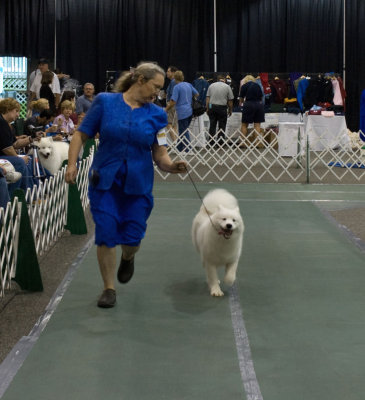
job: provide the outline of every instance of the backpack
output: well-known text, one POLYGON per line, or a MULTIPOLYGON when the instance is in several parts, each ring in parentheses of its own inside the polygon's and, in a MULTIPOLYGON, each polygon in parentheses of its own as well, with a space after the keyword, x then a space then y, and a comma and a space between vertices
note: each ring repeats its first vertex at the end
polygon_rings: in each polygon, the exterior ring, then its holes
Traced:
POLYGON ((205 113, 206 109, 206 107, 198 100, 193 96, 192 99, 192 113, 193 117, 197 117, 200 116, 205 113))

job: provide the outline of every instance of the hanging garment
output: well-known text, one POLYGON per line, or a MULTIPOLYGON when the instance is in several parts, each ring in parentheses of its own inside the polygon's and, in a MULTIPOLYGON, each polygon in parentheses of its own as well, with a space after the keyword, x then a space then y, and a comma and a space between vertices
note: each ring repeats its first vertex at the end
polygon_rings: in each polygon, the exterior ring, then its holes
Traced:
POLYGON ((303 96, 304 98, 307 89, 309 85, 309 80, 304 78, 305 79, 301 79, 298 85, 297 93, 297 97, 298 103, 302 112, 304 111, 303 96))
POLYGON ((321 78, 319 79, 320 87, 319 98, 319 102, 328 103, 333 103, 333 96, 334 96, 333 92, 333 88, 331 79, 321 78))
POLYGON ((290 97, 296 97, 296 89, 294 83, 294 82, 302 76, 302 73, 298 72, 291 72, 289 76, 290 85, 289 96, 290 97))
POLYGON ((297 93, 298 89, 299 83, 301 80, 306 79, 305 76, 301 76, 301 77, 295 80, 294 83, 295 92, 297 93))
POLYGON ((321 85, 320 79, 316 78, 312 78, 309 82, 309 84, 306 90, 305 94, 303 98, 303 103, 304 107, 306 110, 310 109, 320 101, 320 97, 321 85))
POLYGON ((282 79, 274 79, 269 82, 273 95, 273 101, 276 103, 283 103, 285 98, 288 96, 288 89, 287 82, 282 79))
POLYGON ((342 79, 339 77, 337 77, 337 79, 339 83, 341 94, 342 95, 344 111, 346 111, 346 105, 345 100, 347 96, 343 83, 342 79))
POLYGON ((339 83, 337 79, 332 79, 333 93, 334 91, 333 104, 336 105, 343 105, 343 100, 341 92, 339 83))
POLYGON ((271 94, 271 88, 269 82, 268 73, 264 72, 265 73, 260 73, 259 75, 263 89, 265 95, 271 94))

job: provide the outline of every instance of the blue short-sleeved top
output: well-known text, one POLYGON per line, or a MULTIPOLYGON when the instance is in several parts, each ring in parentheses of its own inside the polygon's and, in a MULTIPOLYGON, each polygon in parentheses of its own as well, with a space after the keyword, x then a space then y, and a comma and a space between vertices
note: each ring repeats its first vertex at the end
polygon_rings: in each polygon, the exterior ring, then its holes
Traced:
POLYGON ((91 106, 78 130, 93 138, 99 132, 99 147, 95 155, 91 170, 97 170, 100 177, 96 190, 108 190, 112 185, 118 171, 125 161, 126 165, 125 193, 138 195, 152 192, 154 172, 151 150, 151 146, 157 142, 157 132, 167 125, 167 115, 163 109, 151 103, 146 103, 142 107, 133 109, 124 101, 122 93, 100 93, 94 99, 91 106))
POLYGON ((171 99, 176 102, 175 107, 178 119, 179 120, 187 118, 192 115, 192 99, 193 95, 198 94, 198 92, 190 83, 186 82, 181 82, 174 86, 171 99))

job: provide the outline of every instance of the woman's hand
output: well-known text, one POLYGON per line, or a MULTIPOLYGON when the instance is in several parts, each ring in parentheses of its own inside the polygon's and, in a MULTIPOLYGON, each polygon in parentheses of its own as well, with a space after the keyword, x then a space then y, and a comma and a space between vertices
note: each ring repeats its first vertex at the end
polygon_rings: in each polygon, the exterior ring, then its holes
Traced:
POLYGON ((173 162, 168 154, 165 146, 161 146, 155 143, 152 148, 153 159, 157 165, 162 171, 172 173, 182 173, 186 172, 187 164, 186 162, 181 160, 173 162))
POLYGON ((79 153, 83 144, 87 140, 88 136, 80 131, 76 131, 69 146, 68 161, 65 177, 66 182, 72 184, 76 183, 77 172, 77 167, 76 165, 79 153))
POLYGON ((182 173, 187 172, 187 168, 188 164, 184 161, 181 160, 174 162, 171 163, 170 171, 167 172, 174 173, 182 173))

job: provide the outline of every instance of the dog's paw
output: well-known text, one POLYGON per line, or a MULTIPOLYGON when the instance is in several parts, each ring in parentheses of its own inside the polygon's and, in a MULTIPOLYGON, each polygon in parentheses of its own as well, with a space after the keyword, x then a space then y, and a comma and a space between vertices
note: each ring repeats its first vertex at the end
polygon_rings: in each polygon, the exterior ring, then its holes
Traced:
POLYGON ((236 279, 236 275, 234 274, 226 274, 224 278, 224 283, 229 286, 232 286, 234 283, 236 279))
POLYGON ((220 297, 224 296, 224 294, 222 290, 220 289, 219 285, 215 285, 217 286, 213 286, 210 290, 210 292, 211 296, 216 297, 220 297))

